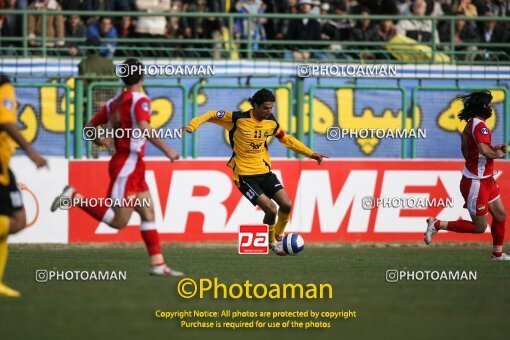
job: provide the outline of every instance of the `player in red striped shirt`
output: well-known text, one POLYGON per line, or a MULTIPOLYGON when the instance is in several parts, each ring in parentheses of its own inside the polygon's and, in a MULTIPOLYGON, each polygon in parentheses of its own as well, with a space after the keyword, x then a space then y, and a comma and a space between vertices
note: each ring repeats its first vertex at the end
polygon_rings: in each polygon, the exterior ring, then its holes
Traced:
MULTIPOLYGON (((125 202, 136 199, 140 202, 148 201, 152 202, 150 193, 145 180, 145 168, 144 157, 147 138, 172 161, 176 160, 180 157, 176 151, 167 146, 162 139, 154 138, 155 134, 151 134, 152 129, 150 125, 151 104, 150 100, 142 91, 143 76, 142 71, 142 64, 134 58, 129 58, 123 63, 131 70, 139 70, 128 74, 122 79, 126 86, 125 91, 107 102, 85 127, 84 131, 108 123, 115 129, 124 129, 123 134, 116 134, 115 142, 115 152, 109 163, 110 184, 108 190, 107 197, 125 202), (134 128, 139 130, 137 134, 131 133, 134 128)), ((146 245, 150 258, 151 266, 150 275, 180 276, 184 274, 167 267, 162 254, 158 231, 156 227, 154 209, 152 205, 146 206, 139 204, 112 207, 100 206, 89 206, 80 202, 75 198, 83 198, 73 187, 67 186, 62 193, 54 200, 51 210, 56 211, 60 206, 63 198, 78 202, 77 207, 81 208, 96 220, 104 222, 113 228, 120 229, 124 228, 128 222, 134 210, 141 216, 141 235, 146 245)), ((95 143, 104 144, 105 140, 96 138, 95 143)))
POLYGON ((472 221, 461 220, 457 221, 441 221, 430 217, 427 221, 428 226, 425 235, 425 244, 430 244, 433 236, 440 230, 446 230, 461 233, 484 233, 487 227, 489 213, 493 216, 491 231, 493 242, 492 260, 510 260, 510 255, 503 253, 506 213, 500 195, 498 186, 493 176, 494 172, 493 164, 495 159, 505 158, 507 148, 504 144, 492 146, 491 132, 484 121, 492 116, 492 110, 491 106, 492 96, 489 91, 479 91, 458 98, 463 101, 464 107, 458 115, 459 119, 468 121, 461 136, 462 142, 462 152, 465 159, 465 166, 462 172, 462 179, 460 183, 460 189, 465 201, 465 206, 471 215, 472 221))

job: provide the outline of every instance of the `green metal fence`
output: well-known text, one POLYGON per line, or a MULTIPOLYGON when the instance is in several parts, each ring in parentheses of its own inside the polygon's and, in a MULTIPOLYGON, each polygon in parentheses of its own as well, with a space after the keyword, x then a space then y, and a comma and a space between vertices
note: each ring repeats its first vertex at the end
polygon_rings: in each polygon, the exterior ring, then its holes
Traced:
MULTIPOLYGON (((188 125, 190 119, 200 115, 198 97, 202 90, 213 89, 239 90, 265 87, 271 89, 283 89, 288 92, 288 125, 283 127, 287 133, 294 134, 299 139, 306 142, 310 148, 314 149, 314 117, 315 113, 314 100, 318 90, 329 89, 333 90, 348 89, 355 91, 379 90, 400 92, 400 98, 402 114, 401 128, 405 129, 409 128, 407 119, 411 118, 411 127, 415 128, 419 94, 423 92, 441 91, 446 92, 456 91, 461 92, 486 89, 493 91, 497 90, 504 92, 503 109, 498 115, 498 119, 503 125, 503 141, 505 145, 509 145, 510 121, 510 99, 508 95, 509 90, 502 86, 489 86, 485 88, 472 86, 414 86, 409 97, 406 88, 399 86, 360 85, 356 84, 328 85, 318 84, 310 86, 307 100, 301 79, 292 84, 259 84, 255 86, 245 85, 196 84, 191 90, 181 84, 170 84, 158 82, 144 84, 148 87, 176 88, 182 90, 182 112, 176 112, 175 119, 181 119, 182 126, 188 125), (309 111, 308 135, 306 140, 304 130, 305 125, 304 114, 304 104, 308 99, 309 111), (294 118, 296 122, 296 131, 292 129, 294 118), (191 108, 191 116, 187 111, 191 108)), ((93 104, 93 91, 97 88, 122 88, 122 84, 118 82, 104 81, 91 82, 86 89, 87 102, 84 106, 83 78, 75 78, 74 99, 71 97, 72 89, 69 85, 61 83, 14 83, 14 88, 54 88, 63 90, 65 117, 65 157, 70 158, 72 146, 75 158, 82 158, 84 144, 86 148, 85 156, 91 157, 91 144, 83 139, 83 122, 89 120, 94 113, 93 104), (71 127, 71 117, 74 117, 74 126, 71 127), (72 141, 71 134, 74 130, 74 144, 72 141), (71 104, 74 104, 74 112, 71 111, 71 104)), ((198 157, 197 133, 190 136, 184 134, 181 146, 181 154, 185 157, 198 157)), ((417 150, 416 141, 412 138, 408 141, 402 137, 400 154, 400 158, 416 158, 417 150)), ((291 150, 287 150, 287 158, 296 156, 291 150)), ((38 124, 41 125, 39 113, 38 118, 38 124)), ((505 158, 510 158, 508 153, 505 158)))
MULTIPOLYGON (((51 15, 80 15, 84 17, 108 16, 114 18, 125 16, 137 17, 156 16, 183 18, 204 18, 215 17, 224 21, 226 37, 219 41, 214 39, 144 38, 128 38, 104 39, 104 42, 116 42, 120 44, 117 48, 119 58, 127 55, 140 56, 152 55, 156 56, 200 59, 213 57, 218 54, 227 59, 269 59, 278 60, 285 59, 285 53, 291 51, 295 45, 307 45, 305 50, 316 54, 310 60, 338 61, 339 59, 356 60, 363 60, 362 54, 368 52, 372 53, 377 57, 372 61, 385 62, 396 62, 395 56, 408 55, 410 60, 400 62, 427 63, 434 63, 435 57, 440 53, 449 57, 449 64, 501 64, 510 65, 510 47, 508 42, 496 43, 465 42, 456 43, 454 37, 456 22, 460 20, 479 23, 493 21, 510 26, 510 17, 466 17, 460 16, 422 17, 395 15, 374 15, 368 16, 356 15, 272 14, 207 13, 158 13, 136 12, 43 11, 31 10, 0 10, 0 14, 13 14, 21 16, 23 32, 22 37, 2 37, 3 42, 11 42, 19 44, 18 48, 0 47, 1 54, 12 53, 16 56, 28 57, 33 55, 67 57, 68 47, 51 47, 46 44, 56 42, 60 39, 47 36, 46 27, 47 17, 51 15), (402 43, 346 41, 334 41, 254 40, 250 35, 245 39, 235 39, 235 22, 239 19, 246 20, 249 32, 255 18, 287 20, 299 20, 306 18, 325 20, 364 20, 369 19, 375 22, 387 20, 429 20, 432 24, 432 32, 436 32, 439 23, 449 25, 449 40, 437 43, 433 38, 430 42, 402 43), (30 46, 27 29, 28 15, 42 15, 42 36, 30 39, 41 45, 37 47, 30 46), (415 51, 416 45, 428 46, 431 53, 430 57, 423 59, 423 51, 415 51), (342 44, 342 50, 329 50, 330 44, 342 44), (390 46, 408 47, 396 52, 387 51, 390 46), (165 46, 140 46, 148 43, 165 46), (492 54, 488 61, 485 57, 486 52, 492 54), (477 51, 468 51, 464 49, 477 49, 477 51), (255 48, 256 43, 261 46, 255 48)), ((75 38, 66 38, 66 42, 83 43, 85 39, 75 38)))
MULTIPOLYGON (((93 108, 93 90, 96 88, 124 88, 123 84, 119 82, 108 82, 100 81, 88 84, 87 89, 87 98, 88 98, 86 106, 86 121, 90 121, 94 113, 93 108)), ((145 83, 143 87, 150 88, 154 87, 169 88, 177 88, 182 90, 182 126, 186 126, 189 120, 188 113, 188 100, 189 95, 187 87, 181 84, 155 83, 145 83)), ((83 124, 82 126, 83 119, 78 119, 79 114, 77 114, 75 121, 76 140, 78 143, 75 148, 75 158, 82 158, 83 138, 83 124)), ((188 153, 189 148, 187 140, 184 135, 182 142, 181 154, 186 157, 188 153)), ((89 159, 91 156, 91 142, 87 140, 86 147, 86 154, 89 159)), ((76 84, 76 93, 81 93, 83 92, 78 92, 82 85, 83 79, 77 79, 76 84)), ((75 101, 75 109, 81 103, 80 109, 83 107, 83 99, 79 99, 77 103, 75 101)))

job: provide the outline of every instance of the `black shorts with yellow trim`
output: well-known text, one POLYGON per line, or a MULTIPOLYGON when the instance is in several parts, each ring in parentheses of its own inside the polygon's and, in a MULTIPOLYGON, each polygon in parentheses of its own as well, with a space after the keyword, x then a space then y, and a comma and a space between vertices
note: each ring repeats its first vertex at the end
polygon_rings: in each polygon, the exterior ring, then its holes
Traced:
POLYGON ((17 184, 15 177, 12 171, 9 168, 9 178, 10 180, 8 185, 4 185, 0 184, 0 215, 4 215, 11 216, 14 212, 22 209, 23 207, 22 196, 17 184))
POLYGON ((270 172, 260 175, 239 175, 239 182, 236 184, 240 192, 255 206, 258 204, 257 201, 259 196, 263 194, 267 196, 272 199, 275 194, 281 189, 283 189, 283 186, 278 179, 274 173, 270 172))

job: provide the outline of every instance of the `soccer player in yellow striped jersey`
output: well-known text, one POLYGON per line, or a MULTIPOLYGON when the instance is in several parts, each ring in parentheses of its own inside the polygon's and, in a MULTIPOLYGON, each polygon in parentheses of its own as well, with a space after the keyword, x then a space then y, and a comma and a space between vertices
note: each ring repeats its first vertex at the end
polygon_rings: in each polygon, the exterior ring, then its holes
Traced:
POLYGON ((16 113, 17 109, 17 105, 14 89, 8 78, 4 75, 0 74, 0 296, 16 297, 21 296, 19 292, 3 284, 3 276, 7 258, 7 238, 9 234, 13 234, 25 228, 26 224, 26 217, 25 210, 23 206, 21 194, 17 186, 16 180, 13 173, 9 168, 9 161, 15 149, 16 142, 22 149, 26 151, 27 155, 39 168, 47 165, 47 161, 43 158, 27 143, 18 130, 16 113))
POLYGON ((249 100, 254 109, 244 112, 239 111, 233 112, 220 110, 216 111, 210 111, 201 116, 192 119, 185 130, 190 133, 194 132, 199 126, 207 122, 211 122, 220 125, 229 131, 229 138, 233 153, 228 163, 229 167, 233 169, 233 179, 237 187, 246 198, 254 205, 258 205, 265 213, 263 222, 269 225, 269 241, 271 250, 281 256, 285 255, 281 242, 285 227, 288 222, 292 206, 292 202, 278 179, 271 171, 271 161, 267 145, 267 137, 274 136, 286 147, 300 154, 316 160, 320 164, 326 155, 314 152, 298 140, 284 132, 271 112, 275 101, 274 93, 266 89, 261 89, 249 100), (273 200, 279 205, 278 211, 273 200))

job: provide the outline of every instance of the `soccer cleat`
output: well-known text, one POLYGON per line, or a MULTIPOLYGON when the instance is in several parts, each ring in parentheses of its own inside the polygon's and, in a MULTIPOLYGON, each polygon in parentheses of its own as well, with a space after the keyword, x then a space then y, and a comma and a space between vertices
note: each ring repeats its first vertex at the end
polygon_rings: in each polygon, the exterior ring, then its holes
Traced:
POLYGON ((20 297, 21 295, 21 293, 1 283, 0 284, 0 296, 11 297, 20 297))
POLYGON ((150 270, 150 275, 157 276, 168 276, 175 277, 181 276, 185 275, 181 272, 172 269, 165 264, 160 264, 162 265, 152 266, 150 270))
POLYGON ((428 245, 432 242, 432 238, 437 232, 437 230, 434 225, 437 220, 438 219, 432 218, 434 217, 430 217, 426 220, 427 224, 427 228, 425 234, 424 232, 425 237, 424 240, 426 244, 427 245, 428 245))
POLYGON ((269 245, 270 250, 274 252, 276 254, 280 256, 286 256, 286 254, 283 248, 282 242, 276 241, 275 242, 269 245))
POLYGON ((496 256, 492 255, 491 260, 496 261, 510 261, 510 255, 506 254, 507 253, 502 253, 502 255, 500 256, 496 256))
POLYGON ((75 188, 71 186, 67 185, 63 190, 62 193, 55 198, 51 206, 51 211, 54 212, 59 208, 68 210, 71 206, 71 200, 72 196, 75 191, 75 188))

